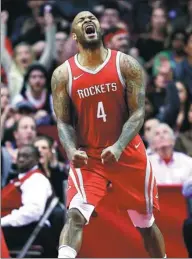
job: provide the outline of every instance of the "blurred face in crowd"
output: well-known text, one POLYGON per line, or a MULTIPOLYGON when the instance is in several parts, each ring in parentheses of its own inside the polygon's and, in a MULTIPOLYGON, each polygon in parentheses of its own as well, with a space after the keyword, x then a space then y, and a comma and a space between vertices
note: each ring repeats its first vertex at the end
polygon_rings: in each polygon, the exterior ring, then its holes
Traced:
POLYGON ((185 44, 184 41, 185 35, 181 33, 176 33, 178 34, 175 34, 173 39, 172 42, 172 47, 174 51, 178 54, 182 54, 183 56, 184 52, 184 48, 185 44))
POLYGON ((16 131, 15 130, 14 135, 16 142, 16 143, 18 147, 21 147, 26 144, 32 144, 36 136, 36 125, 34 119, 28 116, 24 116, 19 120, 18 125, 18 127, 16 131))
POLYGON ((191 125, 192 125, 192 104, 190 104, 188 115, 188 120, 191 125))
POLYGON ((180 82, 176 82, 176 88, 177 88, 180 101, 181 104, 184 104, 186 102, 187 98, 187 91, 184 85, 182 85, 184 84, 180 82))
POLYGON ((30 86, 32 91, 36 93, 41 93, 44 88, 46 83, 46 79, 44 73, 39 70, 32 70, 32 71, 29 76, 28 83, 30 86))
POLYGON ((166 80, 165 76, 161 73, 160 73, 156 76, 155 81, 155 85, 156 89, 164 89, 166 86, 166 80))
POLYGON ((17 167, 21 173, 27 172, 28 171, 34 167, 34 166, 38 164, 38 160, 37 156, 34 151, 30 146, 25 146, 21 148, 20 148, 18 152, 17 159, 17 167))
POLYGON ((43 165, 48 161, 50 161, 52 155, 51 151, 51 147, 49 143, 46 139, 38 139, 34 142, 34 146, 37 148, 38 148, 40 155, 40 160, 39 162, 43 165))
POLYGON ((4 86, 1 86, 1 110, 2 112, 9 103, 10 101, 10 96, 8 87, 4 86))
POLYGON ((32 9, 38 8, 43 4, 47 2, 47 0, 34 0, 36 1, 32 0, 28 0, 28 6, 32 9))
POLYGON ((20 45, 15 48, 15 61, 18 66, 25 69, 32 63, 33 59, 32 52, 30 46, 23 44, 25 45, 20 45))
POLYGON ((62 52, 64 50, 64 46, 67 39, 67 34, 64 32, 57 32, 56 35, 56 48, 57 52, 62 52))
POLYGON ((110 8, 106 8, 103 14, 104 18, 105 16, 106 21, 109 25, 110 27, 115 26, 116 26, 119 21, 119 12, 115 9, 110 8))
POLYGON ((185 52, 186 52, 188 56, 192 57, 192 34, 191 34, 185 47, 185 52))
POLYGON ((120 33, 116 35, 114 35, 114 36, 111 40, 108 47, 112 49, 118 50, 124 53, 128 53, 129 45, 129 38, 128 33, 120 33))
POLYGON ((145 99, 145 117, 146 119, 150 117, 151 117, 152 113, 153 115, 154 109, 152 104, 146 96, 145 99))
POLYGON ((174 138, 174 134, 172 130, 168 125, 164 124, 160 124, 160 125, 156 127, 152 133, 152 146, 154 150, 157 150, 162 148, 171 147, 173 148, 174 146, 175 141, 174 138))
POLYGON ((156 119, 150 119, 146 121, 144 125, 144 137, 147 142, 151 142, 150 141, 152 137, 152 133, 155 128, 159 125, 159 121, 156 119))
POLYGON ((161 8, 156 8, 155 10, 154 8, 151 19, 152 28, 154 28, 158 30, 164 29, 166 25, 167 21, 165 11, 161 8))
POLYGON ((95 49, 99 47, 102 44, 101 29, 98 19, 90 12, 85 11, 78 14, 75 18, 72 25, 73 39, 78 43, 85 49, 95 49))

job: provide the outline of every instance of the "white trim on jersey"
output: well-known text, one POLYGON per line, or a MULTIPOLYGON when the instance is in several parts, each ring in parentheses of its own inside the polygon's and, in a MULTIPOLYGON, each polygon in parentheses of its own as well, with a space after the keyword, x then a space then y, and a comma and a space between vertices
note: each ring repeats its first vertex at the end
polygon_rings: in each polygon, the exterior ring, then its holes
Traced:
POLYGON ((72 73, 70 65, 68 60, 64 63, 66 63, 68 71, 69 79, 68 83, 69 95, 71 98, 72 90, 72 73))
MULTIPOLYGON (((151 187, 150 192, 150 211, 148 212, 152 213, 153 209, 153 196, 154 182, 154 175, 152 169, 150 170, 151 172, 151 178, 152 176, 151 184, 150 189, 151 187)), ((150 164, 151 166, 151 163, 150 164)))
POLYGON ((111 56, 111 51, 112 50, 108 49, 108 53, 106 58, 104 62, 94 70, 89 69, 84 67, 79 64, 77 56, 78 54, 75 55, 74 59, 77 66, 82 70, 88 73, 92 74, 96 74, 102 70, 108 62, 111 56))
POLYGON ((123 77, 121 73, 120 66, 120 58, 121 52, 118 51, 116 57, 116 67, 119 78, 120 81, 124 88, 125 86, 126 88, 125 79, 124 81, 123 77))
POLYGON ((150 213, 150 207, 151 207, 150 205, 150 201, 152 200, 149 200, 149 195, 148 191, 150 176, 150 170, 151 172, 150 163, 148 157, 146 157, 147 161, 146 169, 145 182, 145 195, 146 205, 146 209, 147 213, 150 213))

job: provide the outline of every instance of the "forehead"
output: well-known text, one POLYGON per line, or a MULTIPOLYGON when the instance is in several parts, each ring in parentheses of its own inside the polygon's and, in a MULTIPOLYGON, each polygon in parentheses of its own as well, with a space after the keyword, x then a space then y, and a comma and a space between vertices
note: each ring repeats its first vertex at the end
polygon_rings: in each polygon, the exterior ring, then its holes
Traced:
POLYGON ((37 146, 48 146, 48 141, 44 139, 40 139, 36 141, 35 141, 34 145, 37 146))
POLYGON ((32 156, 33 151, 32 153, 32 148, 28 147, 24 147, 20 149, 18 153, 18 155, 31 154, 32 156))
POLYGON ((84 11, 78 14, 77 15, 74 19, 75 24, 79 19, 86 18, 90 16, 94 16, 95 17, 91 12, 87 11, 84 11))
POLYGON ((30 76, 39 75, 40 75, 44 76, 44 74, 41 70, 35 69, 37 70, 32 70, 30 74, 30 76))
POLYGON ((26 125, 28 125, 31 124, 29 125, 33 124, 35 128, 35 123, 33 119, 29 117, 25 118, 23 118, 19 121, 19 125, 18 126, 20 127, 26 125))

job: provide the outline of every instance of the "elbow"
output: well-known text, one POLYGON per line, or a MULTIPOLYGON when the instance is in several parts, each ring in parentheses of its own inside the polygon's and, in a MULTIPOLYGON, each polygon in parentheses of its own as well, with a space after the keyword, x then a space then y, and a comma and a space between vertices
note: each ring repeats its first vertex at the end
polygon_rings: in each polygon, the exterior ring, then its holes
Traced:
POLYGON ((33 214, 33 220, 34 222, 38 222, 43 215, 44 211, 44 209, 40 207, 36 207, 35 209, 34 207, 33 214))

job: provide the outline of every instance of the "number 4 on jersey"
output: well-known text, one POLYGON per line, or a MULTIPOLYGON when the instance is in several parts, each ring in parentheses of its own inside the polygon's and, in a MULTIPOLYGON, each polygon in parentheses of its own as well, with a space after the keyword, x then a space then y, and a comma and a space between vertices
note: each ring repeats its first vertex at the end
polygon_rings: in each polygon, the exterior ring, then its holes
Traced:
POLYGON ((104 109, 103 102, 98 102, 97 114, 97 118, 99 119, 103 119, 104 122, 106 122, 106 119, 107 115, 105 113, 104 109))

